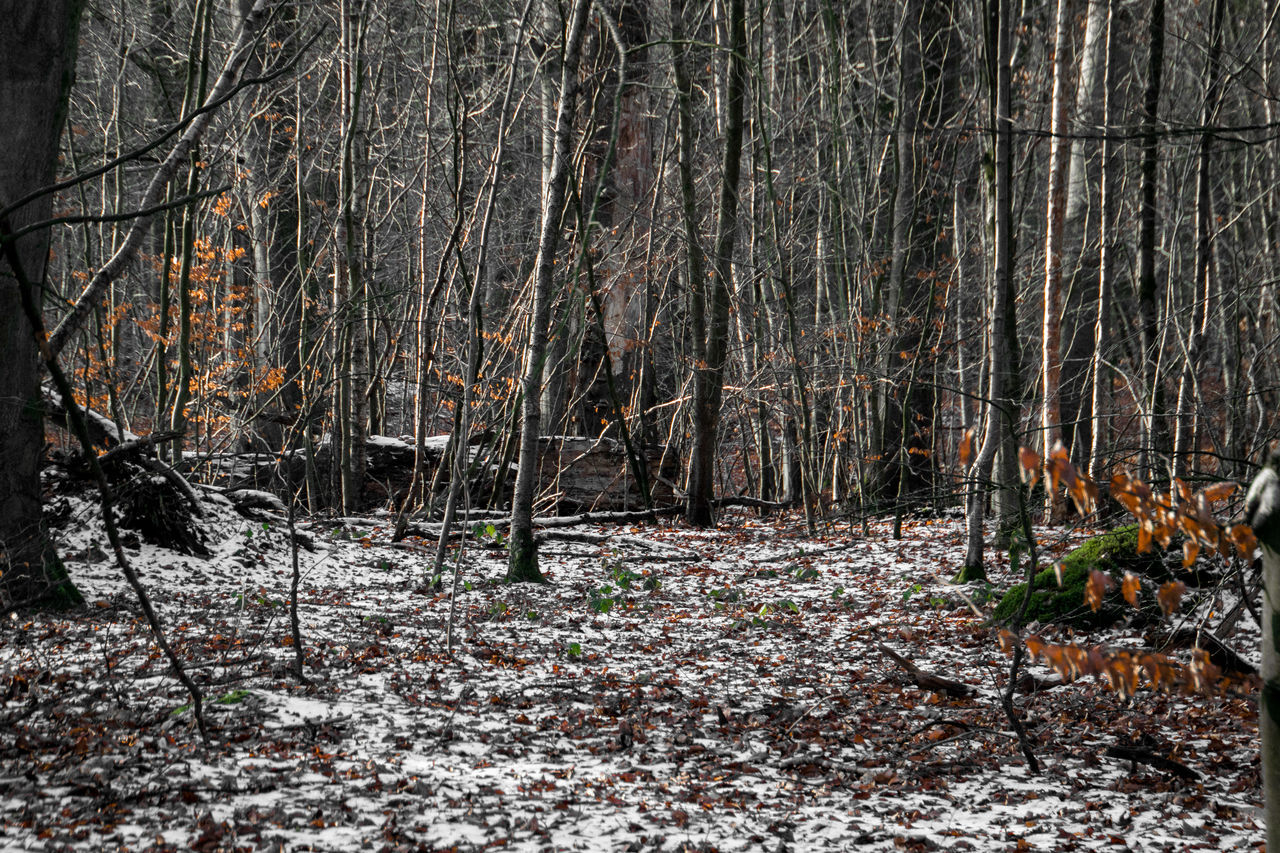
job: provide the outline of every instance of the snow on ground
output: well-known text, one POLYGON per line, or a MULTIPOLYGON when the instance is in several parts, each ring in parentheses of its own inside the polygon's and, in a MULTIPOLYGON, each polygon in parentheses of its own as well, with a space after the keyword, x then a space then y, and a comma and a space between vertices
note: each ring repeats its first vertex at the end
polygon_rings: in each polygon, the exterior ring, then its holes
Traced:
MULTIPOLYGON (((0 635, 0 850, 721 850, 1237 850, 1262 846, 1254 697, 1173 697, 1144 692, 1128 704, 1090 679, 1020 700, 1043 772, 1031 776, 998 703, 1009 660, 946 583, 964 556, 958 520, 916 523, 897 542, 878 524, 867 539, 843 526, 809 538, 796 520, 730 516, 718 531, 698 532, 671 525, 574 528, 577 539, 550 539, 541 547, 546 586, 504 586, 505 552, 469 540, 463 558, 454 655, 444 649, 450 595, 423 586, 434 542, 389 543, 387 519, 303 524, 301 627, 310 686, 294 678, 287 609, 292 559, 282 521, 251 521, 217 506, 207 561, 144 545, 129 551, 178 648, 207 692, 213 744, 200 746, 186 696, 170 676, 118 571, 101 553, 103 539, 90 506, 80 502, 62 532, 72 573, 90 603, 73 613, 10 616, 0 635), (1203 777, 1194 783, 1104 756, 1108 744, 1145 734, 1203 777), (975 697, 949 700, 920 690, 876 647, 881 641, 930 671, 971 683, 975 697)), ((1014 580, 997 565, 992 577, 1001 588, 1014 580)))

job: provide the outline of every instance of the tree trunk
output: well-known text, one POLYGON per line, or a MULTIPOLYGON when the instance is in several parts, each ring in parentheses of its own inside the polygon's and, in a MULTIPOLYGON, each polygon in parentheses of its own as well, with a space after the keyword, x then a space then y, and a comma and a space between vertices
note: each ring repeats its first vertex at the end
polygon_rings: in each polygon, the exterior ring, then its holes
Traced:
POLYGON ((565 41, 560 88, 561 98, 556 117, 554 143, 550 173, 543 199, 538 251, 534 271, 532 308, 521 388, 522 411, 518 468, 513 494, 507 581, 512 582, 544 582, 538 566, 532 523, 533 501, 539 478, 539 438, 541 422, 541 390, 550 319, 555 256, 559 241, 571 160, 570 144, 579 86, 578 67, 590 0, 574 0, 565 41))
MULTIPOLYGON (((1105 137, 1101 149, 1101 174, 1099 190, 1099 204, 1101 211, 1098 269, 1098 282, 1091 376, 1091 411, 1093 419, 1088 460, 1088 473, 1096 481, 1102 480, 1105 442, 1109 431, 1107 418, 1108 402, 1107 388, 1109 375, 1106 363, 1107 332, 1113 286, 1112 278, 1115 250, 1115 214, 1117 195, 1115 183, 1115 145, 1105 137)), ((1111 108, 1112 46, 1113 33, 1111 4, 1108 0, 1106 14, 1103 81, 1102 86, 1102 122, 1104 127, 1110 126, 1112 112, 1111 108)))
MULTIPOLYGON (((685 518, 691 525, 702 527, 713 526, 714 476, 723 378, 728 341, 729 291, 738 226, 738 190, 744 129, 744 102, 746 83, 746 36, 744 0, 728 0, 729 53, 724 105, 724 145, 710 281, 690 280, 695 355, 693 408, 694 432, 689 464, 685 518)), ((673 19, 683 12, 673 9, 673 19)))
MULTIPOLYGON (((8 257, 15 256, 36 304, 40 304, 49 250, 49 231, 40 229, 16 239, 11 251, 0 253, 0 379, 0 600, 5 608, 42 602, 54 605, 74 605, 81 600, 52 546, 42 517, 39 466, 45 437, 36 341, 22 309, 19 278, 8 257)), ((76 0, 31 3, 24 0, 0 0, 0 116, 0 206, 0 240, 11 242, 5 234, 50 218, 54 196, 48 192, 10 209, 11 204, 54 182, 62 128, 75 69, 79 18, 82 4, 76 0)))
POLYGON ((1160 372, 1160 354, 1155 257, 1155 245, 1157 224, 1158 144, 1157 122, 1163 65, 1165 0, 1152 0, 1149 27, 1148 73, 1144 98, 1143 135, 1141 145, 1141 180, 1138 246, 1138 302, 1142 388, 1144 397, 1140 406, 1143 417, 1143 473, 1149 483, 1156 469, 1155 456, 1168 450, 1167 427, 1165 423, 1165 401, 1160 372))
MULTIPOLYGON (((1047 195, 1042 335, 1042 385, 1043 397, 1041 419, 1044 459, 1048 461, 1050 451, 1062 440, 1061 419, 1061 327, 1063 307, 1062 290, 1062 249, 1066 200, 1066 184, 1070 147, 1065 135, 1068 128, 1069 101, 1067 92, 1068 52, 1070 44, 1069 21, 1069 0, 1057 0, 1051 111, 1051 143, 1047 195)), ((1046 497, 1050 520, 1061 521, 1066 509, 1063 494, 1050 492, 1046 497)))
POLYGON ((991 67, 993 93, 994 229, 993 295, 988 326, 989 351, 989 374, 987 412, 982 444, 969 475, 967 518, 967 551, 964 567, 956 580, 961 582, 985 578, 983 530, 982 526, 986 493, 998 451, 1004 452, 997 488, 1006 491, 1014 487, 1008 480, 1010 466, 1008 437, 1017 421, 1017 403, 1010 392, 1013 357, 1010 336, 1016 331, 1010 321, 1013 312, 1012 279, 1012 147, 1010 43, 1011 35, 1009 0, 989 0, 988 48, 994 55, 991 67))
MULTIPOLYGON (((1186 360, 1179 383, 1173 453, 1173 476, 1183 476, 1194 458, 1198 442, 1198 407, 1202 402, 1198 380, 1209 321, 1214 266, 1213 259, 1214 214, 1211 187, 1211 155, 1213 134, 1205 129, 1201 136, 1197 162, 1195 216, 1196 243, 1194 292, 1195 302, 1187 335, 1186 360)), ((1225 0, 1212 0, 1205 75, 1205 92, 1200 125, 1207 128, 1215 122, 1222 93, 1220 69, 1222 22, 1225 11, 1225 0)))
POLYGON ((1258 724, 1261 743, 1260 750, 1267 844, 1268 849, 1280 849, 1280 509, 1280 452, 1273 451, 1251 485, 1246 500, 1245 517, 1262 547, 1263 560, 1262 633, 1262 666, 1258 724))

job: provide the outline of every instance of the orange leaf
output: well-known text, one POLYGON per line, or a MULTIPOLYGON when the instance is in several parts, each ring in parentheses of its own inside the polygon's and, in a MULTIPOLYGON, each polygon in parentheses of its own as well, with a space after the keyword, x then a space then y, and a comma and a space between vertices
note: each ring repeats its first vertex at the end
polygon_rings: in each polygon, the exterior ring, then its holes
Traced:
POLYGON ((1084 516, 1094 512, 1099 494, 1099 489, 1095 482, 1086 475, 1081 473, 1077 477, 1069 492, 1078 512, 1084 516))
POLYGON ((1157 599, 1165 616, 1170 616, 1176 611, 1187 588, 1182 581, 1170 581, 1161 586, 1157 594, 1157 599))
POLYGON ((1039 478, 1040 460, 1039 455, 1029 448, 1023 446, 1019 451, 1019 458, 1021 469, 1022 480, 1027 484, 1028 488, 1033 488, 1039 478))
POLYGON ((1215 502, 1227 499, 1237 490, 1237 484, 1229 482, 1222 482, 1209 487, 1203 490, 1201 494, 1206 501, 1211 502, 1215 502))
POLYGON ((1061 560, 1055 560, 1052 565, 1054 571, 1056 582, 1059 587, 1063 586, 1064 574, 1064 567, 1061 560))
POLYGON ((1033 635, 1026 638, 1025 643, 1028 652, 1033 660, 1039 657, 1046 649, 1047 645, 1043 639, 1037 635, 1033 635))
POLYGON ((1200 548, 1199 542, 1193 538, 1189 538, 1184 541, 1183 547, 1184 555, 1182 563, 1184 569, 1189 569, 1194 564, 1199 552, 1200 548))
POLYGON ((1249 560, 1258 546, 1256 538, 1251 528, 1247 525, 1239 524, 1232 527, 1229 534, 1231 540, 1236 547, 1241 559, 1249 560))
POLYGON ((959 458, 962 468, 967 469, 973 456, 974 438, 974 429, 971 427, 964 431, 959 448, 959 458))
POLYGON ((1192 653, 1192 662, 1185 668, 1188 675, 1188 687, 1203 694, 1209 694, 1221 675, 1221 669, 1209 661, 1209 653, 1200 648, 1195 648, 1192 653))
POLYGON ((1151 547, 1151 538, 1150 526, 1144 519, 1139 523, 1137 549, 1140 554, 1148 552, 1151 547))
POLYGON ((1090 571, 1090 576, 1085 589, 1085 599, 1092 611, 1097 612, 1101 607, 1105 593, 1110 586, 1114 583, 1108 574, 1095 569, 1090 571))
POLYGON ((1138 594, 1141 586, 1141 582, 1139 578, 1131 572, 1126 572, 1123 580, 1122 589, 1122 593, 1125 600, 1135 609, 1139 607, 1138 594))

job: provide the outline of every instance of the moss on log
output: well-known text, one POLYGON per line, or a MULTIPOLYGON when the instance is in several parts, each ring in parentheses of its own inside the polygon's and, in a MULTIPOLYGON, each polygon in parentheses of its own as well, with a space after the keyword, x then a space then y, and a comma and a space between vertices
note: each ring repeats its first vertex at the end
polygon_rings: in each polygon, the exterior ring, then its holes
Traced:
MULTIPOLYGON (((1133 612, 1120 595, 1120 583, 1126 571, 1145 576, 1165 574, 1162 555, 1158 548, 1141 555, 1137 549, 1138 529, 1136 523, 1092 537, 1062 559, 1062 582, 1060 587, 1052 565, 1035 575, 1032 595, 1024 620, 1065 624, 1082 629, 1107 627, 1133 612), (1084 599, 1084 590, 1091 571, 1096 569, 1111 574, 1116 583, 1097 612, 1092 611, 1084 599)), ((993 613, 992 622, 1007 622, 1017 611, 1025 595, 1026 583, 1020 583, 1011 588, 1003 597, 993 613)))

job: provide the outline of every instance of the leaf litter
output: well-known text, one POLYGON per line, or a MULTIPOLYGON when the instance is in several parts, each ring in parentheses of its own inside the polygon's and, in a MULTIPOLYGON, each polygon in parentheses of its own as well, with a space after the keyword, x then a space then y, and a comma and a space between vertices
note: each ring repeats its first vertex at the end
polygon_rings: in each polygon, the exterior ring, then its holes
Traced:
MULTIPOLYGON (((470 541, 462 553, 458 645, 451 657, 443 647, 450 598, 424 584, 434 541, 391 543, 387 516, 300 524, 302 579, 299 606, 309 685, 295 679, 287 616, 291 548, 281 518, 248 520, 219 504, 209 531, 211 558, 189 557, 141 543, 130 552, 181 654, 205 689, 215 741, 200 745, 185 694, 170 676, 117 570, 102 556, 92 506, 78 503, 61 535, 71 571, 90 604, 71 613, 10 615, 0 637, 0 850, 720 850, 1214 850, 1262 847, 1255 697, 1249 695, 1184 696, 1143 691, 1126 701, 1090 677, 1018 700, 1044 772, 1030 777, 998 703, 1009 666, 992 633, 947 583, 964 556, 961 523, 954 519, 908 524, 900 542, 879 524, 866 539, 843 530, 809 538, 798 519, 731 515, 719 530, 587 525, 541 545, 546 586, 504 585, 505 551, 470 541), (1109 746, 1141 740, 1200 773, 1197 782, 1107 755, 1109 746), (879 645, 925 670, 964 683, 973 695, 922 691, 879 645)), ((1142 642, 1123 627, 1103 636, 1103 642, 1142 642)), ((1017 582, 1006 566, 991 573, 1000 588, 1017 582)), ((959 588, 981 604, 988 593, 979 585, 959 588)), ((1049 683, 1050 670, 1034 666, 1036 683, 1049 683)), ((1255 650, 1256 625, 1240 628, 1255 650)))

